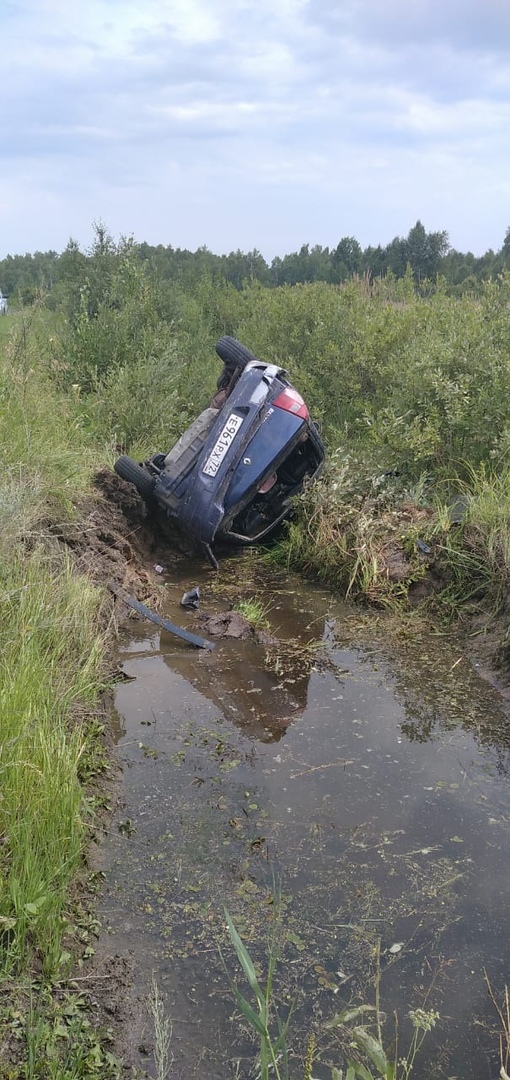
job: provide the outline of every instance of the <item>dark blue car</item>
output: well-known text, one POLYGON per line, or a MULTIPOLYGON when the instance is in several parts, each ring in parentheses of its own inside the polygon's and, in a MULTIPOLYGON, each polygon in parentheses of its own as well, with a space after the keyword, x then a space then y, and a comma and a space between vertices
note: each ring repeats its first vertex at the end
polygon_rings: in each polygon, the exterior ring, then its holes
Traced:
POLYGON ((316 425, 311 421, 305 402, 289 381, 283 368, 260 360, 234 338, 222 337, 215 348, 225 365, 218 383, 218 390, 211 403, 167 454, 157 454, 141 465, 123 455, 113 466, 120 476, 134 484, 148 504, 161 506, 186 534, 202 545, 211 561, 217 565, 210 546, 220 541, 240 545, 254 544, 267 537, 291 512, 292 498, 302 489, 304 482, 318 475, 325 457, 325 449, 316 425))

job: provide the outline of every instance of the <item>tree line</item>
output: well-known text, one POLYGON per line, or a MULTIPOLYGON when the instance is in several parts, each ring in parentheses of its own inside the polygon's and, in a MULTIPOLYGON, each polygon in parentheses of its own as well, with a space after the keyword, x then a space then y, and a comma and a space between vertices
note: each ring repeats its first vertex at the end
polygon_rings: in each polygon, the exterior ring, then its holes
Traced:
MULTIPOLYGON (((266 287, 322 282, 341 284, 354 277, 382 278, 389 274, 402 279, 410 267, 417 289, 441 275, 452 293, 478 292, 481 283, 510 268, 510 226, 506 231, 501 249, 496 252, 490 249, 480 257, 451 248, 447 231, 427 232, 419 219, 405 237, 396 237, 387 245, 369 246, 363 249, 355 237, 345 236, 333 247, 305 244, 298 250, 267 262, 258 250, 217 255, 204 246, 194 251, 161 244, 155 245, 125 240, 152 275, 162 281, 174 281, 186 289, 206 278, 216 283, 228 284, 239 290, 256 282, 266 287)), ((7 255, 0 263, 0 289, 12 300, 30 304, 41 291, 50 294, 61 285, 86 276, 92 260, 97 256, 98 245, 103 254, 109 246, 112 252, 118 248, 102 225, 94 225, 95 238, 91 249, 83 252, 72 238, 62 253, 53 250, 21 255, 7 255)))

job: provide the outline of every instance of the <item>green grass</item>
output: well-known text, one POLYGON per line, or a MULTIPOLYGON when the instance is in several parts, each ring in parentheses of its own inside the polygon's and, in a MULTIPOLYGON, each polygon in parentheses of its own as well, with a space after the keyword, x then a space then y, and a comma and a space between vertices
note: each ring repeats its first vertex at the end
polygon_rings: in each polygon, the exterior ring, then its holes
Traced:
POLYGON ((90 825, 90 805, 84 787, 99 753, 96 706, 104 678, 105 648, 100 591, 75 571, 70 558, 54 539, 59 523, 76 514, 100 455, 86 440, 72 398, 56 392, 41 358, 41 339, 51 353, 52 314, 38 309, 0 319, 0 604, 0 978, 0 1044, 5 1047, 14 1033, 18 1049, 17 1061, 8 1074, 12 1080, 103 1077, 117 1075, 117 1066, 86 1018, 72 1008, 75 997, 60 989, 57 1000, 50 993, 53 981, 68 972, 72 959, 62 941, 68 928, 71 888, 82 863, 90 825))
POLYGON ((17 315, 9 314, 0 315, 0 344, 7 340, 13 330, 17 320, 17 315))
POLYGON ((94 465, 101 460, 99 452, 87 443, 73 400, 56 392, 40 362, 37 336, 32 325, 19 325, 0 350, 0 455, 2 462, 0 481, 0 551, 7 551, 22 538, 39 535, 42 523, 48 519, 61 520, 74 513, 74 503, 87 487, 94 465))
POLYGON ((247 597, 238 600, 234 605, 234 610, 239 612, 250 624, 255 629, 264 629, 268 627, 269 623, 267 616, 271 608, 271 604, 263 604, 260 600, 255 597, 247 597))
POLYGON ((42 549, 36 549, 29 557, 18 556, 1 574, 2 621, 0 625, 0 714, 2 718, 2 744, 0 750, 0 775, 2 795, 0 810, 0 908, 5 937, 0 967, 5 971, 26 954, 29 945, 36 949, 48 968, 58 965, 63 910, 68 888, 79 864, 84 842, 83 795, 79 779, 80 761, 87 748, 87 729, 80 719, 84 707, 94 707, 102 671, 102 640, 98 630, 99 592, 76 574, 65 556, 50 556, 42 549))
POLYGON ((46 971, 58 965, 63 911, 69 886, 81 859, 85 836, 83 792, 79 780, 80 765, 88 743, 87 727, 80 718, 94 706, 102 676, 104 647, 98 619, 101 596, 86 578, 75 575, 69 558, 56 545, 50 526, 72 515, 89 482, 95 454, 84 447, 71 404, 56 393, 38 363, 37 341, 20 321, 0 352, 0 456, 3 464, 0 479, 0 597, 2 616, 0 623, 0 781, 2 794, 0 812, 0 972, 25 964, 35 948, 46 971))

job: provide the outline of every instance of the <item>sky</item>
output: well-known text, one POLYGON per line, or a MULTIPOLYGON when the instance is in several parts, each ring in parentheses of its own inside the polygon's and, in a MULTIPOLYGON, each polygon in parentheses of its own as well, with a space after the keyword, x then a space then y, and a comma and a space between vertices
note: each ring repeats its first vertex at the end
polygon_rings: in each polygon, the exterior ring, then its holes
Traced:
POLYGON ((268 261, 309 244, 333 247, 345 236, 355 236, 363 248, 406 235, 419 218, 428 232, 446 230, 453 248, 478 255, 501 248, 510 220, 510 0, 139 0, 0 0, 2 86, 0 136, 0 259, 7 254, 64 249, 71 236, 85 251, 93 240, 93 222, 102 222, 113 236, 195 250, 203 244, 217 254, 258 249, 268 261))

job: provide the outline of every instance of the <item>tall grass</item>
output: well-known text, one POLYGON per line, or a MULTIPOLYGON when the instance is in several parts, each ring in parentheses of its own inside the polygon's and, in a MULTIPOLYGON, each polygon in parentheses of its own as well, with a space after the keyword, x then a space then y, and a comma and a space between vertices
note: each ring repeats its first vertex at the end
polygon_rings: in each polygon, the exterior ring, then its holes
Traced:
POLYGON ((505 464, 499 472, 494 469, 482 467, 478 470, 469 470, 469 480, 464 486, 463 492, 465 508, 463 538, 464 546, 476 567, 483 566, 485 573, 490 581, 495 603, 499 606, 506 599, 510 585, 510 465, 505 464))
POLYGON ((87 728, 77 721, 82 709, 93 707, 101 680, 103 646, 98 622, 100 595, 87 579, 75 575, 69 560, 50 538, 47 525, 73 513, 90 475, 93 456, 83 445, 71 405, 53 391, 40 367, 31 335, 19 329, 9 340, 0 363, 0 455, 3 461, 0 482, 0 783, 0 972, 5 973, 35 948, 48 971, 58 963, 64 901, 84 845, 83 798, 79 780, 80 763, 88 742, 87 728))
POLYGON ((339 453, 331 456, 321 479, 302 494, 296 502, 296 515, 287 530, 286 536, 272 552, 270 557, 298 568, 351 597, 394 608, 406 600, 410 586, 425 576, 427 565, 418 545, 424 544, 435 528, 435 518, 431 508, 426 504, 422 482, 413 483, 393 474, 387 475, 368 458, 339 453))
POLYGON ((21 538, 25 539, 40 528, 42 522, 50 517, 72 514, 74 501, 87 485, 95 462, 100 460, 98 452, 88 445, 73 400, 57 393, 43 369, 38 350, 37 335, 33 333, 33 325, 19 322, 0 354, 0 451, 2 462, 0 481, 0 550, 9 548, 21 538))
POLYGON ((466 469, 467 479, 458 485, 459 522, 444 531, 440 555, 449 572, 449 582, 443 598, 455 615, 474 611, 478 617, 478 629, 490 630, 492 638, 497 637, 500 643, 495 648, 494 660, 504 668, 510 667, 510 609, 508 600, 510 587, 510 466, 505 462, 500 468, 482 466, 478 469, 466 469))
POLYGON ((50 967, 56 965, 67 889, 78 866, 83 844, 83 795, 79 780, 80 761, 87 747, 87 730, 78 720, 77 706, 94 706, 102 664, 102 646, 97 624, 99 592, 74 574, 66 557, 50 556, 40 547, 27 558, 19 556, 3 569, 1 581, 2 620, 0 624, 0 709, 1 723, 0 776, 2 799, 0 806, 0 908, 5 936, 3 962, 7 966, 21 957, 31 943, 50 967))

